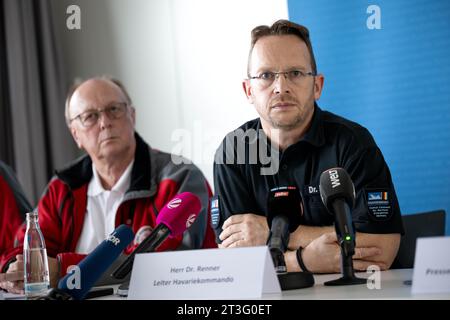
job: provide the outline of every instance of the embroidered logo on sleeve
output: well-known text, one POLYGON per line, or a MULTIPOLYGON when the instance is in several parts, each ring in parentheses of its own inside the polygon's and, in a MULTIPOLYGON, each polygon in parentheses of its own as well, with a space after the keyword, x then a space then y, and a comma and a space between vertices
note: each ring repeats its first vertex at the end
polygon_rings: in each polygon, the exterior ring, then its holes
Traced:
POLYGON ((211 200, 210 204, 211 204, 210 208, 211 218, 211 226, 215 229, 217 229, 221 224, 221 220, 219 204, 219 200, 217 195, 211 198, 211 200))
POLYGON ((366 190, 366 198, 369 215, 373 220, 378 221, 384 221, 390 219, 392 215, 392 210, 390 201, 389 197, 390 195, 388 191, 384 190, 366 190))

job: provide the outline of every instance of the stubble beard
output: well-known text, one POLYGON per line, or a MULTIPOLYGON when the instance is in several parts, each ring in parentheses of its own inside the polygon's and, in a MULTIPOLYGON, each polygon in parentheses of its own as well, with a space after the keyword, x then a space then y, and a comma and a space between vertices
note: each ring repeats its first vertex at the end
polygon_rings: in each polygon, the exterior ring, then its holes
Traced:
POLYGON ((289 119, 278 119, 275 115, 274 117, 270 111, 268 117, 268 121, 274 129, 279 129, 285 131, 289 131, 297 128, 310 118, 310 114, 314 109, 314 92, 312 91, 306 102, 304 104, 300 104, 299 101, 296 101, 297 105, 296 111, 294 115, 289 119))

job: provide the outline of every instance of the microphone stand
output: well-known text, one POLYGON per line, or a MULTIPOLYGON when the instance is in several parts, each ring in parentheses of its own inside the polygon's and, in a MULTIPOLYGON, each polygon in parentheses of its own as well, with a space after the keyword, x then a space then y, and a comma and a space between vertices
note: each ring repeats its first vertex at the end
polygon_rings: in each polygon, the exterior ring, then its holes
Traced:
POLYGON ((303 272, 287 272, 287 270, 283 252, 280 250, 275 248, 271 248, 270 251, 271 255, 280 285, 282 290, 289 290, 305 288, 310 287, 314 285, 314 278, 311 273, 303 272))
POLYGON ((287 269, 284 256, 289 240, 289 221, 287 217, 283 215, 279 215, 273 220, 269 236, 267 242, 277 276, 282 290, 290 290, 310 287, 314 285, 314 278, 311 273, 299 272, 287 272, 287 269))
POLYGON ((342 240, 340 241, 341 255, 341 269, 342 277, 338 279, 325 282, 324 285, 327 286, 353 285, 358 284, 365 284, 367 281, 367 279, 359 278, 355 276, 354 272, 353 263, 354 248, 353 239, 349 242, 342 240))
POLYGON ((279 279, 280 286, 283 291, 287 290, 291 290, 311 287, 315 284, 314 279, 312 273, 302 272, 285 272, 283 273, 277 273, 278 281, 279 279))

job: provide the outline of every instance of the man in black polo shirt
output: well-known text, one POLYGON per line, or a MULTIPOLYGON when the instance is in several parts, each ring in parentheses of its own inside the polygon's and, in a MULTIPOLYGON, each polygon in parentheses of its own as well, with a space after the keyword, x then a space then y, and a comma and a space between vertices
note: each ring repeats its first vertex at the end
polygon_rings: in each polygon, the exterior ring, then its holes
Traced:
POLYGON ((253 30, 248 65, 248 79, 244 80, 243 87, 249 102, 255 106, 260 118, 248 122, 226 136, 216 154, 214 169, 215 193, 219 196, 220 210, 225 219, 222 232, 216 230, 224 248, 262 245, 266 244, 269 233, 266 217, 267 209, 267 196, 272 188, 284 186, 296 186, 300 191, 303 203, 301 213, 301 225, 291 234, 288 249, 285 255, 288 271, 300 271, 296 250, 300 247, 304 266, 309 271, 319 273, 340 272, 340 250, 333 227, 334 219, 322 203, 319 192, 319 179, 322 172, 332 167, 342 167, 348 172, 354 184, 356 192, 355 208, 352 213, 357 234, 354 267, 358 270, 366 270, 368 266, 376 264, 383 270, 388 269, 396 256, 403 230, 399 206, 389 170, 381 152, 367 129, 355 123, 320 109, 315 101, 320 99, 325 76, 318 74, 308 31, 305 27, 282 19, 271 26, 259 26, 253 30))

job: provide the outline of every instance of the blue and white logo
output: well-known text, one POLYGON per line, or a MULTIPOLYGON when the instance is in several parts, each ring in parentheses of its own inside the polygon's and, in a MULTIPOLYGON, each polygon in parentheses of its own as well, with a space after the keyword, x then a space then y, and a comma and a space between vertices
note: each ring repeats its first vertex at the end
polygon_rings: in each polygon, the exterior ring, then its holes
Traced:
POLYGON ((380 192, 369 192, 368 195, 368 199, 369 201, 378 200, 382 200, 382 193, 380 192))

